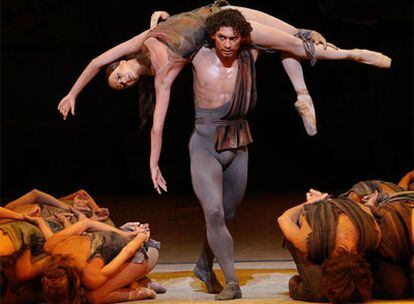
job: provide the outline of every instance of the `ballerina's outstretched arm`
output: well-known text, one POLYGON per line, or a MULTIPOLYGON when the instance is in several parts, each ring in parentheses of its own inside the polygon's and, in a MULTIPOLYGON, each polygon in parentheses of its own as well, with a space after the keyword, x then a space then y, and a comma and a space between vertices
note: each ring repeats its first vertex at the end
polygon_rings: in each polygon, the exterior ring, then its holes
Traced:
POLYGON ((90 62, 78 78, 67 95, 59 102, 58 109, 65 120, 69 112, 73 115, 75 115, 75 109, 76 99, 85 86, 91 81, 104 66, 122 57, 130 54, 136 52, 141 49, 143 43, 148 31, 148 29, 140 34, 114 47, 90 61, 90 62))

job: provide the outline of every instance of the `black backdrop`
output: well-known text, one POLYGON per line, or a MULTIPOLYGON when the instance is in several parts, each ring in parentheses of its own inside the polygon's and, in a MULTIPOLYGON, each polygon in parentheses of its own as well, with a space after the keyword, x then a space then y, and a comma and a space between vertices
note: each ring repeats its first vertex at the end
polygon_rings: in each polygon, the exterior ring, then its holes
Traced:
MULTIPOLYGON (((1 182, 2 196, 13 196, 35 188, 57 193, 67 192, 82 187, 94 193, 109 194, 134 194, 152 191, 148 165, 149 151, 149 129, 139 130, 136 88, 118 93, 107 88, 101 74, 95 78, 77 100, 76 117, 63 122, 56 109, 58 102, 68 91, 82 70, 94 56, 146 29, 152 12, 159 9, 177 13, 205 5, 209 1, 148 1, 126 0, 120 1, 64 0, 2 0, 1 105, 2 126, 1 163, 1 182)), ((307 137, 293 106, 295 94, 282 68, 277 54, 263 54, 257 62, 259 103, 250 117, 255 143, 250 147, 249 190, 269 191, 302 190, 310 186, 326 189, 342 189, 361 179, 379 178, 395 181, 413 166, 413 44, 412 1, 403 0, 389 1, 367 0, 338 1, 314 0, 264 1, 238 1, 232 4, 250 7, 270 13, 298 27, 316 29, 341 48, 363 47, 381 51, 394 59, 391 70, 382 70, 349 62, 320 62, 312 69, 307 62, 303 63, 307 83, 317 109, 319 133, 316 137, 307 137)), ((165 131, 161 167, 172 193, 191 191, 187 145, 193 121, 191 70, 188 66, 174 84, 165 131)))

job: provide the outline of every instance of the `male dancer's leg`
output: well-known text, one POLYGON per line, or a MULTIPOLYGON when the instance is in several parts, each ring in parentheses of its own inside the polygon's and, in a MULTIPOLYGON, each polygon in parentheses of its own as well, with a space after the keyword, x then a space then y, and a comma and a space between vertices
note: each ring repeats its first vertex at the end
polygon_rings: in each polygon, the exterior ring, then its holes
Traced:
MULTIPOLYGON (((234 218, 236 211, 244 196, 247 183, 248 165, 248 151, 247 150, 238 150, 237 155, 228 167, 224 170, 223 177, 223 199, 225 218, 226 224, 229 224, 230 220, 234 218)), ((204 281, 209 292, 216 293, 221 291, 222 287, 212 271, 214 255, 208 243, 207 238, 204 237, 203 248, 196 266, 195 271, 201 271, 205 277, 204 281)))
POLYGON ((206 223, 207 240, 225 276, 227 282, 237 282, 237 277, 235 273, 233 261, 233 240, 227 227, 225 222, 223 196, 223 169, 220 163, 209 151, 201 149, 197 149, 197 151, 191 150, 191 171, 193 187, 203 209, 206 223))

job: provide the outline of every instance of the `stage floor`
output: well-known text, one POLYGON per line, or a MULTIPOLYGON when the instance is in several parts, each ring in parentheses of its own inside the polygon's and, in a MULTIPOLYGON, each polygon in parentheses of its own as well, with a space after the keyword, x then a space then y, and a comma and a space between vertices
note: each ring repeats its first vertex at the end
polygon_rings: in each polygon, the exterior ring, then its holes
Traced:
MULTIPOLYGON (((243 294, 243 299, 235 300, 227 303, 271 304, 280 303, 308 303, 310 302, 294 301, 289 298, 288 289, 288 279, 297 272, 293 262, 238 262, 236 266, 243 294)), ((193 264, 162 264, 157 266, 150 277, 156 281, 161 283, 168 288, 166 294, 157 295, 157 299, 145 301, 151 303, 163 303, 175 304, 198 303, 205 303, 216 304, 221 302, 214 301, 214 295, 207 293, 203 284, 195 278, 191 271, 193 264)), ((413 300, 395 301, 379 301, 375 300, 368 303, 413 303, 413 300)), ((216 264, 215 271, 220 281, 224 283, 224 279, 216 264)))
MULTIPOLYGON (((165 285, 168 289, 166 294, 158 295, 156 299, 145 301, 152 303, 169 303, 173 304, 190 303, 214 303, 214 295, 208 294, 201 282, 194 277, 191 271, 201 249, 203 230, 203 215, 196 198, 192 195, 173 195, 169 194, 160 196, 156 194, 152 195, 135 197, 129 196, 98 196, 98 201, 104 206, 109 208, 113 221, 118 225, 130 221, 150 222, 152 237, 162 242, 159 263, 149 277, 165 285)), ((237 272, 239 277, 244 298, 230 303, 302 303, 290 299, 288 293, 288 279, 296 273, 296 268, 288 251, 282 247, 282 239, 280 230, 277 226, 276 219, 284 210, 303 201, 304 193, 249 193, 244 199, 230 228, 235 242, 234 251, 237 272)), ((223 277, 216 264, 215 269, 219 279, 223 282, 223 277)), ((394 301, 373 301, 369 303, 397 303, 394 301)), ((413 303, 413 301, 396 301, 406 303, 413 303)))

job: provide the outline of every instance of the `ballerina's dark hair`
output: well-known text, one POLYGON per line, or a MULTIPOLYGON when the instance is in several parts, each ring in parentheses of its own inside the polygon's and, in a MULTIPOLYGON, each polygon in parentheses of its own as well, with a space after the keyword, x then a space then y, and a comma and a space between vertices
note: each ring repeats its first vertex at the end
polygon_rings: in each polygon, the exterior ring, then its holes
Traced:
MULTIPOLYGON (((137 83, 139 95, 138 102, 139 106, 140 120, 140 128, 143 128, 151 118, 152 118, 155 106, 154 93, 155 92, 154 83, 151 70, 151 63, 149 59, 149 52, 145 49, 143 50, 125 57, 124 60, 129 60, 133 59, 137 60, 144 69, 144 75, 140 77, 137 83)), ((106 78, 108 81, 110 76, 113 72, 119 65, 120 61, 117 61, 109 65, 108 65, 105 72, 106 78)))

